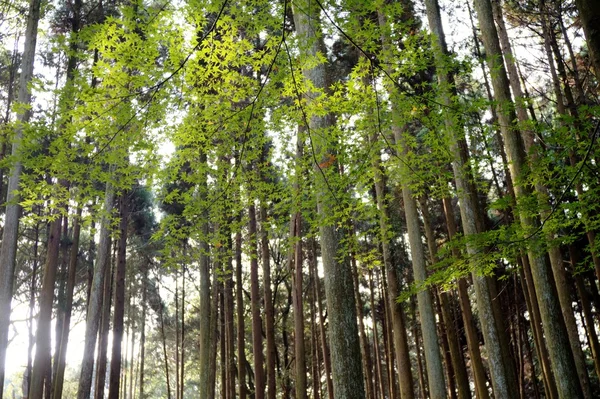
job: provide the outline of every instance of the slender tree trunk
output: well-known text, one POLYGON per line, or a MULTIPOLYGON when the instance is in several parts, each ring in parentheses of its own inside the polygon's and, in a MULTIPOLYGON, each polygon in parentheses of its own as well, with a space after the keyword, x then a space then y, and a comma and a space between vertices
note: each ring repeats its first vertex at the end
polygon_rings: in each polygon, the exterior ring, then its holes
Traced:
POLYGON ((325 329, 325 324, 324 315, 322 307, 321 288, 317 267, 316 241, 314 239, 310 239, 309 261, 309 265, 312 269, 315 277, 315 288, 317 307, 317 312, 319 319, 319 332, 321 340, 322 352, 327 390, 328 394, 328 399, 334 399, 333 384, 331 374, 331 362, 327 342, 327 337, 325 329))
POLYGON ((119 238, 118 244, 117 265, 115 283, 114 306, 112 340, 112 347, 109 382, 109 390, 108 399, 118 399, 120 383, 122 358, 122 346, 124 321, 125 301, 126 254, 128 230, 129 210, 129 204, 128 193, 122 193, 119 201, 120 211, 119 238))
MULTIPOLYGON (((276 366, 275 320, 275 315, 271 285, 271 276, 270 255, 268 233, 267 209, 265 204, 261 204, 260 211, 261 227, 260 225, 261 253, 263 272, 263 289, 265 312, 266 359, 266 371, 267 393, 268 399, 275 399, 277 391, 275 366, 276 366)), ((262 162, 266 162, 265 158, 262 162)))
POLYGON ((365 330, 363 310, 363 303, 359 287, 359 282, 358 269, 355 255, 352 253, 351 258, 352 273, 354 290, 354 294, 356 302, 358 321, 360 344, 361 342, 361 353, 363 361, 363 367, 365 378, 366 395, 367 399, 374 399, 374 388, 372 370, 372 366, 373 362, 369 345, 365 330))
MULTIPOLYGON (((342 233, 333 223, 327 222, 318 227, 321 244, 321 254, 325 276, 325 285, 330 331, 332 373, 334 394, 337 399, 363 399, 365 395, 354 297, 350 266, 346 260, 339 260, 339 243, 342 233)), ((329 180, 336 177, 337 172, 332 145, 320 134, 321 130, 331 128, 335 124, 332 115, 322 116, 314 116, 308 121, 307 131, 317 133, 311 136, 316 156, 328 165, 324 169, 315 163, 314 170, 318 216, 323 220, 327 220, 338 205, 336 194, 329 191, 329 180)), ((319 5, 313 0, 306 0, 294 5, 294 20, 299 40, 305 45, 301 47, 301 57, 315 59, 319 53, 323 54, 324 46, 319 18, 319 5)), ((302 71, 305 79, 313 84, 315 88, 327 90, 329 85, 329 78, 326 65, 320 64, 313 67, 303 67, 302 71)), ((309 103, 314 101, 313 95, 309 94, 305 97, 309 103)))
MULTIPOLYGON (((485 399, 489 398, 489 393, 486 384, 486 376, 485 371, 481 357, 480 344, 472 312, 468 291, 467 283, 465 278, 460 278, 457 284, 459 300, 467 341, 475 385, 476 398, 485 399)), ((456 236, 457 228, 455 223, 454 210, 451 202, 449 198, 443 198, 443 205, 449 239, 451 240, 456 236)), ((459 259, 460 255, 457 249, 453 249, 453 256, 459 259)))
POLYGON ((382 364, 381 364, 383 356, 381 356, 381 349, 379 339, 379 334, 377 328, 377 322, 375 312, 375 289, 373 281, 373 271, 369 269, 369 284, 370 296, 371 314, 373 326, 373 340, 374 340, 376 373, 377 377, 377 386, 379 393, 380 398, 385 398, 385 386, 383 377, 382 364))
MULTIPOLYGON (((459 399, 470 398, 471 394, 467 371, 454 322, 454 318, 452 314, 450 300, 450 294, 436 289, 438 301, 438 312, 442 317, 442 329, 441 334, 445 334, 447 342, 448 351, 444 353, 449 353, 450 357, 446 356, 445 360, 447 364, 448 376, 449 381, 456 382, 456 386, 459 399)), ((434 264, 438 262, 436 241, 431 222, 431 218, 426 200, 423 196, 420 202, 421 206, 423 222, 431 262, 434 264)), ((454 397, 454 388, 451 383, 451 393, 454 397)))
MULTIPOLYGON (((147 297, 148 273, 148 269, 144 270, 142 285, 142 299, 141 303, 142 309, 141 331, 140 344, 139 382, 140 386, 139 391, 139 399, 145 399, 145 395, 144 391, 145 385, 145 353, 146 331, 146 319, 147 297)), ((203 328, 207 328, 206 326, 203 328)))
MULTIPOLYGON (((388 301, 390 310, 394 345, 399 383, 400 395, 403 398, 411 398, 414 396, 413 383, 406 330, 404 319, 405 319, 401 304, 396 301, 400 293, 400 285, 397 274, 396 269, 392 263, 391 252, 388 238, 390 229, 388 225, 388 220, 390 220, 387 201, 385 200, 386 194, 384 175, 381 169, 379 154, 372 159, 372 166, 374 173, 374 181, 377 205, 379 209, 379 216, 380 238, 383 258, 383 262, 388 284, 388 301)), ((375 143, 376 137, 370 137, 371 142, 375 143)))
MULTIPOLYGON (((210 276, 209 255, 208 236, 209 230, 207 213, 205 210, 202 215, 202 219, 199 248, 199 319, 199 357, 198 361, 199 371, 199 397, 206 398, 211 398, 210 393, 213 389, 214 384, 211 381, 211 362, 212 342, 215 338, 213 333, 214 329, 212 322, 212 314, 211 299, 210 276)), ((199 185, 200 196, 205 200, 207 187, 205 171, 202 177, 203 181, 199 185)), ((206 167, 206 154, 200 153, 200 166, 206 167)), ((213 286, 213 295, 215 295, 215 289, 213 286)))
POLYGON ((219 306, 219 294, 220 288, 216 271, 213 274, 212 288, 211 289, 212 301, 210 311, 210 326, 211 334, 209 344, 210 342, 210 347, 208 369, 208 399, 215 399, 216 375, 217 353, 218 322, 219 306))
POLYGON ((73 302, 73 297, 77 274, 77 268, 79 248, 81 225, 80 221, 82 214, 82 207, 78 205, 77 214, 74 218, 73 223, 73 241, 70 250, 68 271, 67 284, 65 296, 66 300, 64 313, 65 315, 60 337, 58 339, 60 343, 57 359, 55 361, 57 365, 56 375, 53 382, 53 399, 60 399, 62 395, 66 362, 66 354, 70 331, 70 324, 73 302))
POLYGON ((249 216, 249 232, 251 243, 251 259, 250 263, 251 271, 251 300, 253 345, 255 384, 255 393, 256 399, 264 399, 265 393, 264 359, 263 354, 262 327, 262 322, 260 304, 261 302, 258 271, 257 232, 256 212, 254 204, 250 204, 248 212, 249 216))
MULTIPOLYGON (((111 245, 110 232, 110 213, 112 212, 114 199, 114 189, 111 183, 107 181, 106 186, 104 206, 100 234, 100 239, 98 247, 98 254, 94 271, 87 311, 84 350, 77 396, 78 399, 88 399, 90 396, 94 358, 98 330, 101 318, 103 291, 105 281, 105 277, 110 269, 110 249, 111 245)), ((111 165, 111 170, 115 169, 111 165)))
POLYGON ((44 383, 44 379, 51 368, 51 329, 52 307, 54 300, 54 286, 57 272, 60 243, 62 217, 56 215, 55 220, 51 222, 47 248, 46 259, 42 288, 39 299, 39 316, 37 322, 36 345, 36 352, 32 375, 29 398, 36 399, 43 397, 44 383))
POLYGON ((303 292, 303 264, 302 245, 301 222, 301 216, 300 212, 296 212, 291 221, 293 234, 292 237, 295 241, 293 247, 293 252, 294 256, 293 261, 293 295, 294 317, 294 338, 295 360, 295 372, 296 376, 295 381, 296 395, 296 399, 307 399, 307 387, 306 364, 304 329, 303 292))
POLYGON ((166 382, 167 394, 168 399, 172 399, 170 382, 169 363, 167 353, 167 349, 165 329, 164 316, 164 307, 162 301, 159 304, 159 312, 161 335, 162 342, 163 358, 164 366, 166 382))
MULTIPOLYGON (((415 283, 419 285, 427 279, 427 273, 419 223, 419 217, 415 199, 407 178, 409 174, 405 164, 408 156, 407 138, 409 134, 408 130, 396 116, 392 124, 392 129, 396 143, 400 147, 399 156, 402 160, 401 165, 403 182, 402 187, 402 196, 404 204, 404 210, 410 247, 413 271, 415 283)), ((425 288, 417 292, 417 298, 423 341, 429 385, 429 391, 432 398, 444 398, 446 393, 444 373, 439 345, 431 292, 425 288)), ((392 114, 398 116, 399 112, 395 99, 395 88, 390 86, 390 95, 392 103, 392 114)), ((379 26, 386 26, 386 17, 379 11, 379 26)), ((390 295, 394 295, 394 280, 389 279, 390 295)), ((383 36, 382 41, 385 49, 389 46, 388 39, 383 36)), ((401 389, 405 389, 406 382, 401 383, 401 389)), ((395 300, 393 306, 396 306, 395 300)))
POLYGON ((237 324, 237 366, 239 390, 239 399, 246 399, 247 393, 245 367, 246 360, 245 353, 245 332, 244 311, 242 277, 242 237, 241 232, 237 231, 235 238, 235 259, 236 267, 235 271, 236 289, 237 324))
MULTIPOLYGON (((22 112, 17 115, 18 125, 14 132, 12 144, 12 155, 16 159, 11 168, 7 189, 7 196, 2 239, 0 247, 0 387, 4 387, 6 349, 7 349, 15 268, 19 223, 21 212, 17 191, 19 187, 22 168, 22 164, 18 155, 20 150, 23 137, 23 125, 29 121, 31 114, 30 108, 23 108, 22 112)), ((41 0, 30 0, 29 11, 27 19, 26 34, 21 64, 21 73, 19 81, 18 104, 29 105, 31 101, 30 83, 33 73, 41 0)), ((4 396, 0 392, 0 399, 4 396)))
MULTIPOLYGON (((34 229, 33 258, 32 273, 30 289, 28 323, 28 340, 27 365, 23 375, 24 382, 23 383, 23 397, 28 398, 31 384, 31 376, 33 364, 33 349, 35 342, 35 337, 33 333, 33 324, 34 312, 37 288, 38 270, 39 229, 39 222, 36 222, 34 229)), ((38 211, 36 216, 40 216, 40 212, 38 211)))
POLYGON ((116 257, 113 250, 110 267, 106 269, 107 274, 105 278, 102 305, 102 310, 101 323, 99 328, 98 355, 96 361, 95 395, 95 399, 103 399, 104 397, 106 382, 107 355, 108 351, 108 340, 110 329, 110 313, 112 301, 112 294, 114 285, 115 271, 115 263, 116 257))

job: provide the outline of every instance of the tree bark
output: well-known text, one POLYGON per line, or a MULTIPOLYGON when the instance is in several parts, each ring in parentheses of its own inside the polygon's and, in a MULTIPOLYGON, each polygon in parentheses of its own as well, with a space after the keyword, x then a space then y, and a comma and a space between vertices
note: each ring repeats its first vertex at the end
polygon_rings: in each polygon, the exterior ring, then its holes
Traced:
MULTIPOLYGON (((319 233, 321 244, 321 254, 325 276, 325 287, 330 329, 331 357, 334 396, 339 399, 363 399, 365 395, 355 305, 350 267, 347 260, 339 260, 339 242, 342 232, 331 222, 326 222, 337 205, 335 194, 328 190, 328 179, 335 178, 336 166, 332 145, 318 132, 333 126, 334 122, 332 115, 322 116, 313 116, 308 122, 307 131, 318 133, 311 136, 315 152, 314 157, 323 158, 323 162, 330 163, 325 169, 315 163, 314 168, 315 185, 317 204, 317 213, 323 222, 319 227, 319 233)), ((319 5, 313 0, 306 0, 294 5, 294 22, 301 45, 301 57, 315 59, 319 53, 323 54, 324 47, 319 19, 319 5)), ((320 64, 311 68, 303 66, 303 77, 319 90, 327 90, 329 85, 328 73, 324 64, 320 64)), ((306 96, 308 103, 313 102, 315 93, 306 96)))
POLYGON ((98 254, 94 271, 87 312, 84 350, 77 396, 78 399, 88 399, 90 396, 94 358, 98 330, 101 318, 103 291, 107 269, 110 270, 110 249, 111 245, 110 232, 110 215, 112 211, 115 193, 111 182, 106 182, 104 206, 100 234, 100 239, 98 247, 98 254))
POLYGON ((44 390, 44 380, 51 368, 51 329, 52 307, 54 300, 54 288, 57 271, 61 232, 61 226, 62 216, 55 215, 56 219, 51 222, 47 248, 46 259, 42 288, 39 299, 39 303, 40 309, 37 323, 36 344, 36 352, 32 375, 29 398, 34 399, 42 399, 44 390))
POLYGON ((235 271, 236 289, 237 324, 237 366, 239 390, 239 399, 246 399, 247 393, 245 367, 246 362, 245 351, 245 330, 243 297, 242 274, 242 236, 240 232, 237 232, 235 238, 235 259, 236 267, 235 271))
POLYGON ((255 383, 255 395, 256 399, 264 399, 265 395, 264 356, 263 358, 262 323, 260 303, 261 303, 258 271, 257 230, 256 211, 253 203, 248 208, 249 222, 249 234, 251 242, 251 258, 250 262, 251 274, 251 302, 253 347, 255 383))
POLYGON ((112 347, 109 380, 109 388, 108 399, 118 399, 121 379, 122 349, 125 303, 126 252, 128 231, 129 209, 129 204, 128 193, 122 193, 119 200, 120 214, 119 235, 116 272, 114 294, 114 305, 112 339, 112 347))

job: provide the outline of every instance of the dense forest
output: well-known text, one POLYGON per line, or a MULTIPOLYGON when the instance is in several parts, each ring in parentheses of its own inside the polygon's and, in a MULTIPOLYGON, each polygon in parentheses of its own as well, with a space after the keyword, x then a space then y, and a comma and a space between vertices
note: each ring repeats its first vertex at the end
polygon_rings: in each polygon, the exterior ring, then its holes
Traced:
POLYGON ((503 398, 593 399, 600 395, 600 211, 600 0, 71 0, 67 1, 1 0, 0 17, 0 399, 119 398, 281 399, 503 398))

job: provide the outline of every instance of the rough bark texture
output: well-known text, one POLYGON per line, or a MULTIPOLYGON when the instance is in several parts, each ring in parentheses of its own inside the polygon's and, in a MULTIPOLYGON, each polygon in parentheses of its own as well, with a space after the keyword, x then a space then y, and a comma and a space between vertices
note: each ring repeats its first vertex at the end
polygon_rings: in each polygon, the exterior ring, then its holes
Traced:
MULTIPOLYGON (((325 287, 330 329, 332 372, 334 396, 338 399, 364 399, 364 389, 361 358, 350 264, 345 260, 339 260, 339 242, 341 232, 330 219, 331 213, 338 206, 334 194, 328 190, 328 178, 334 178, 337 163, 334 161, 325 171, 317 164, 314 170, 318 215, 321 220, 319 231, 322 261, 325 273, 325 287)), ((301 46, 301 56, 314 59, 318 53, 324 53, 319 17, 320 9, 316 1, 306 0, 294 5, 294 20, 301 46)), ((312 139, 315 152, 314 156, 328 162, 332 162, 335 152, 326 138, 319 131, 329 128, 335 123, 331 116, 324 117, 312 117, 307 126, 309 133, 313 131, 312 139)), ((318 89, 328 90, 328 73, 325 65, 321 64, 312 68, 304 67, 302 71, 305 79, 318 89)), ((307 101, 314 101, 314 95, 307 95, 307 101)))
MULTIPOLYGON (((12 147, 12 155, 15 159, 8 179, 6 208, 4 220, 4 226, 0 251, 0 387, 4 386, 6 349, 7 349, 15 268, 19 222, 21 211, 21 207, 18 202, 18 196, 16 192, 19 188, 22 166, 18 156, 23 136, 23 124, 28 122, 31 114, 29 109, 17 115, 18 124, 14 132, 12 147)), ((19 89, 17 101, 24 105, 29 105, 31 101, 30 82, 33 75, 38 23, 40 16, 40 10, 41 0, 31 0, 27 22, 25 41, 21 64, 21 72, 19 80, 19 89)), ((0 389, 0 399, 4 396, 0 389)))

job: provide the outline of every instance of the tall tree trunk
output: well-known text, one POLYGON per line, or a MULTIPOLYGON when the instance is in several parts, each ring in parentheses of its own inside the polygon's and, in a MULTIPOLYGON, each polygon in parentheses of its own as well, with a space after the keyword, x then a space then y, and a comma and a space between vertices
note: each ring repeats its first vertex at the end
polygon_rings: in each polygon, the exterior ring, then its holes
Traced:
POLYGON ((247 394, 245 366, 246 362, 245 351, 245 330, 243 297, 242 274, 242 237, 241 232, 237 231, 235 238, 235 261, 236 265, 235 272, 237 318, 237 366, 239 390, 239 399, 246 399, 247 394))
MULTIPOLYGON (((90 293, 87 312, 84 350, 78 389, 77 394, 77 399, 88 399, 90 396, 94 358, 98 330, 101 318, 103 291, 105 281, 105 277, 110 267, 110 249, 111 245, 110 232, 110 215, 112 211, 115 193, 111 182, 107 182, 106 185, 104 205, 97 256, 90 293)), ((110 170, 115 170, 112 166, 110 170)))
POLYGON ((57 271, 61 232, 61 226, 62 216, 55 215, 56 219, 51 222, 47 248, 46 259, 42 288, 39 299, 39 315, 37 323, 36 344, 36 352, 32 375, 29 398, 36 399, 43 397, 44 383, 44 379, 51 368, 51 326, 52 310, 54 299, 54 288, 57 271))
POLYGON ((317 313, 319 320, 319 332, 325 373, 325 377, 328 395, 328 399, 334 399, 333 384, 331 376, 331 365, 330 354, 328 348, 323 309, 322 304, 320 279, 317 267, 316 240, 311 238, 309 242, 310 247, 309 250, 309 265, 312 269, 315 277, 315 289, 317 308, 317 313))
MULTIPOLYGON (((339 399, 364 399, 364 389, 355 305, 350 267, 347 260, 339 260, 339 241, 342 233, 331 221, 318 226, 321 244, 321 254, 325 276, 325 287, 330 329, 331 357, 334 395, 339 399)), ((334 193, 329 191, 328 179, 335 178, 337 171, 332 145, 320 134, 321 130, 331 128, 335 124, 332 115, 322 116, 313 116, 308 123, 307 130, 311 137, 316 157, 329 164, 325 169, 315 163, 314 172, 318 216, 323 220, 328 219, 338 204, 334 193)), ((301 45, 301 57, 315 59, 320 54, 325 54, 319 18, 320 8, 315 0, 306 0, 294 5, 294 22, 301 45)), ((304 66, 302 71, 305 79, 317 89, 328 90, 329 80, 326 65, 320 64, 313 67, 304 66)), ((314 101, 313 94, 306 95, 308 103, 314 101)))
MULTIPOLYGON (((459 302, 467 340, 467 344, 474 378, 476 397, 482 399, 489 399, 489 394, 486 382, 486 375, 481 356, 479 340, 472 312, 468 291, 467 283, 465 278, 460 278, 457 283, 459 302)), ((443 198, 443 205, 449 239, 451 240, 457 235, 457 227, 455 222, 454 209, 449 198, 443 198)), ((460 259, 460 254, 458 249, 453 249, 453 256, 460 259)))
POLYGON ((169 361, 167 353, 167 349, 165 328, 164 315, 164 305, 161 300, 159 304, 159 314, 160 324, 161 336, 163 355, 164 368, 166 381, 167 397, 168 399, 172 399, 171 391, 170 378, 169 365, 169 361))
POLYGON ((265 393, 264 361, 263 352, 262 329, 262 322, 260 304, 261 303, 259 281, 258 273, 257 230, 256 212, 254 204, 251 204, 248 209, 249 219, 249 232, 251 243, 251 259, 250 263, 251 271, 251 301, 252 323, 253 348, 254 360, 255 388, 255 395, 256 399, 264 399, 265 393))
POLYGON ((56 338, 59 342, 59 349, 55 361, 57 365, 55 376, 52 389, 52 399, 60 399, 62 394, 66 364, 66 354, 70 331, 70 324, 73 302, 73 297, 77 274, 77 268, 79 247, 81 227, 80 221, 82 214, 82 206, 78 206, 77 210, 77 214, 74 218, 73 223, 73 230, 72 235, 73 239, 70 250, 67 283, 65 297, 66 299, 64 313, 64 319, 60 336, 56 338))
MULTIPOLYGON (((210 273, 208 236, 209 230, 207 210, 202 213, 202 223, 200 227, 199 254, 199 311, 199 357, 198 361, 199 369, 199 397, 206 398, 211 398, 210 393, 213 389, 214 384, 211 381, 211 362, 212 342, 215 338, 213 333, 214 329, 211 316, 213 311, 211 304, 210 273)), ((207 194, 206 171, 202 177, 202 181, 199 185, 199 195, 205 200, 207 194)), ((206 167, 206 153, 201 153, 199 158, 201 167, 206 167)), ((213 287, 213 295, 216 295, 215 288, 213 287)))
POLYGON ((385 398, 385 386, 383 376, 383 367, 381 363, 383 358, 381 354, 381 348, 379 340, 379 333, 377 327, 377 322, 375 312, 375 292, 373 271, 369 269, 369 284, 371 312, 372 321, 373 325, 372 329, 374 344, 374 349, 376 371, 377 379, 377 386, 380 398, 385 398))
MULTIPOLYGON (((146 319, 147 297, 148 274, 148 270, 146 269, 143 274, 142 281, 142 299, 141 303, 142 309, 141 331, 140 344, 139 382, 140 386, 139 391, 139 399, 145 399, 145 395, 144 391, 145 385, 145 353, 146 331, 146 319)), ((203 328, 207 328, 206 326, 203 328)))
MULTIPOLYGON (((23 107, 21 112, 17 114, 18 125, 14 132, 12 144, 12 155, 16 161, 12 166, 8 182, 7 191, 6 207, 3 232, 0 247, 0 387, 4 387, 6 349, 7 349, 15 268, 19 223, 21 212, 18 193, 22 169, 22 164, 18 155, 20 150, 23 137, 24 124, 30 120, 31 112, 28 107, 23 107)), ((29 11, 27 19, 26 34, 21 64, 21 72, 19 80, 19 90, 17 98, 18 103, 28 106, 31 102, 30 84, 33 74, 34 64, 41 0, 30 0, 29 11)), ((3 392, 0 392, 0 399, 3 397, 3 392)))
MULTIPOLYGON (((267 395, 268 399, 275 399, 277 391, 275 366, 276 366, 275 320, 275 315, 271 285, 271 275, 270 256, 268 232, 267 208, 265 204, 261 204, 260 209, 260 216, 261 224, 260 228, 261 250, 261 254, 263 270, 263 291, 265 311, 265 325, 266 347, 266 369, 267 395)), ((262 159, 265 164, 267 159, 262 159)))
POLYGON ((293 190, 294 194, 292 214, 290 222, 290 250, 288 262, 290 266, 290 273, 292 274, 293 288, 294 330, 295 374, 295 389, 296 399, 307 399, 307 384, 304 327, 303 286, 303 263, 302 230, 301 199, 302 165, 303 147, 302 128, 298 128, 296 148, 296 170, 293 190))
MULTIPOLYGON (((448 350, 450 359, 446 356, 445 360, 447 364, 448 375, 448 379, 456 382, 456 386, 459 399, 470 398, 471 394, 466 367, 460 346, 458 334, 455 326, 450 303, 450 294, 436 289, 438 301, 438 312, 442 317, 442 324, 443 330, 440 334, 445 334, 447 341, 448 350)), ((431 222, 431 218, 426 200, 423 196, 420 201, 424 228, 430 257, 430 261, 434 264, 438 262, 436 240, 431 222)), ((451 393, 454 398, 454 387, 450 385, 451 393)))
MULTIPOLYGON (((388 286, 388 303, 390 308, 394 347, 397 364, 397 371, 401 398, 411 398, 414 396, 413 383, 406 330, 404 319, 405 319, 401 304, 396 301, 400 293, 400 285, 397 274, 396 268, 392 263, 391 251, 389 243, 390 229, 387 222, 390 220, 387 201, 385 199, 387 192, 385 185, 385 179, 381 167, 380 154, 376 154, 372 159, 372 166, 374 173, 374 181, 377 206, 379 210, 379 215, 380 239, 382 251, 384 269, 386 274, 388 286)), ((369 139, 373 144, 377 140, 375 135, 369 139)))
MULTIPOLYGON (((536 292, 540 301, 540 311, 554 375, 556 380, 559 397, 564 398, 582 397, 583 393, 581 388, 566 329, 550 272, 543 256, 530 247, 528 254, 536 292)), ((482 32, 482 36, 487 55, 487 61, 492 71, 492 83, 499 110, 499 120, 510 165, 510 171, 513 182, 520 181, 526 168, 525 163, 525 153, 518 129, 514 125, 515 116, 513 111, 508 78, 503 63, 503 58, 493 17, 490 0, 476 0, 475 2, 482 32)), ((534 219, 521 209, 519 215, 521 224, 527 235, 537 227, 534 219)), ((521 201, 530 194, 528 188, 520 184, 515 184, 515 192, 517 201, 521 201)))
POLYGON ((110 330, 110 313, 112 302, 112 294, 115 280, 116 270, 116 245, 114 245, 113 254, 110 267, 107 270, 107 275, 105 280, 102 309, 102 317, 99 331, 98 354, 96 362, 95 399, 103 399, 106 385, 106 374, 108 354, 108 341, 110 330))
MULTIPOLYGON (((427 279, 427 275, 424 252, 419 223, 419 217, 415 199, 407 178, 410 174, 405 165, 408 155, 407 138, 410 132, 396 116, 392 124, 392 130, 396 143, 400 149, 398 155, 403 160, 400 164, 403 182, 402 187, 402 197, 404 205, 404 211, 410 247, 413 272, 415 282, 418 286, 427 279)), ((421 326, 429 385, 429 392, 432 398, 444 398, 446 394, 445 380, 437 332, 431 293, 428 289, 422 289, 417 294, 417 301, 421 326)), ((395 89, 391 84, 389 90, 392 103, 392 114, 398 116, 399 112, 395 97, 395 89)), ((379 24, 383 27, 386 23, 386 17, 379 11, 379 24)), ((389 279, 390 289, 390 295, 394 295, 394 280, 389 279)), ((384 48, 389 47, 389 38, 381 37, 384 48)))
POLYGON ((355 255, 351 254, 352 277, 353 277, 354 294, 356 302, 359 333, 359 337, 361 345, 361 353, 363 361, 363 368, 365 377, 366 397, 368 399, 374 399, 374 388, 372 370, 372 363, 373 365, 369 343, 365 331, 363 309, 363 303, 359 287, 359 280, 358 269, 355 255))
MULTIPOLYGON (((33 323, 35 303, 37 289, 38 269, 39 259, 38 261, 39 238, 40 223, 36 222, 34 229, 33 258, 32 272, 30 288, 28 323, 28 340, 27 361, 27 365, 23 375, 24 382, 23 383, 23 396, 28 399, 31 383, 31 376, 33 364, 33 349, 35 342, 35 337, 33 333, 33 323)), ((38 211, 36 216, 40 216, 40 211, 38 211)))
POLYGON ((124 321, 125 301, 126 254, 129 214, 129 205, 128 192, 123 192, 119 200, 120 214, 119 235, 114 294, 114 311, 113 315, 112 348, 109 381, 109 390, 108 399, 118 399, 120 383, 122 358, 122 346, 124 321))
POLYGON ((293 251, 293 267, 291 271, 293 274, 293 296, 294 318, 294 339, 295 361, 295 372, 296 376, 295 381, 296 399, 307 399, 307 387, 306 364, 304 329, 303 292, 303 262, 302 245, 301 222, 301 216, 300 212, 296 212, 293 216, 291 221, 293 234, 292 239, 294 240, 293 251))

